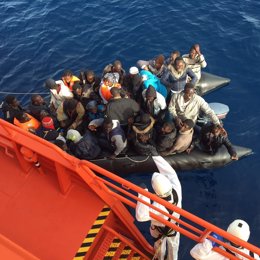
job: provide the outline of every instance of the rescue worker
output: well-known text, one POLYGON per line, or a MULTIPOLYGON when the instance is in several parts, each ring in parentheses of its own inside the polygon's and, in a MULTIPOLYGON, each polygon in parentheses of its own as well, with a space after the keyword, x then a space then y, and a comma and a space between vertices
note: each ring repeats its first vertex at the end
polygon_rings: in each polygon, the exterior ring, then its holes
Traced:
MULTIPOLYGON (((150 232, 155 241, 154 246, 156 252, 154 257, 155 259, 164 260, 164 259, 171 260, 178 260, 178 253, 180 234, 176 231, 167 227, 163 224, 154 219, 151 218, 149 213, 150 211, 159 216, 167 220, 167 217, 138 201, 136 209, 136 219, 142 222, 151 220, 150 232)), ((177 175, 175 171, 163 157, 159 156, 152 156, 153 159, 160 173, 157 172, 153 173, 151 183, 154 190, 157 196, 181 208, 182 204, 182 190, 180 182, 177 175)), ((181 217, 178 213, 168 210, 162 205, 154 201, 152 205, 170 214, 176 218, 181 217)), ((150 199, 140 194, 139 193, 138 197, 146 202, 150 203, 150 199)), ((171 222, 175 222, 172 219, 171 222)), ((148 190, 147 188, 144 189, 148 190)))
MULTIPOLYGON (((217 244, 207 239, 206 239, 201 243, 199 243, 192 248, 190 252, 192 257, 197 260, 227 260, 230 258, 225 257, 219 253, 212 250, 217 244)), ((227 232, 245 241, 248 241, 250 234, 250 229, 248 224, 244 221, 240 219, 237 219, 232 222, 229 226, 227 230, 227 232)), ((259 256, 255 254, 247 249, 234 244, 230 242, 231 245, 240 251, 254 258, 255 259, 259 259, 259 256)), ((233 255, 239 259, 245 260, 248 259, 232 251, 221 246, 222 249, 233 255)), ((219 237, 218 238, 220 241, 219 237)))

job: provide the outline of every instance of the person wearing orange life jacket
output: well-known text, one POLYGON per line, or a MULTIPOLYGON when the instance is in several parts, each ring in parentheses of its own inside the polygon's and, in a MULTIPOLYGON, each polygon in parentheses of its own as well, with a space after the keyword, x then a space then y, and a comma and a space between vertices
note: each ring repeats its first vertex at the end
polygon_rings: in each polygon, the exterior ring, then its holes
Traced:
MULTIPOLYGON (((211 249, 219 245, 215 242, 208 240, 210 239, 206 239, 202 242, 197 244, 191 249, 190 253, 193 258, 197 260, 226 260, 230 259, 211 249)), ((227 230, 227 232, 241 239, 241 240, 248 241, 250 234, 250 230, 249 226, 244 220, 238 219, 232 222, 229 226, 227 230)), ((252 252, 247 249, 229 242, 231 246, 232 246, 243 253, 254 258, 255 259, 260 259, 259 256, 252 252)), ((248 259, 232 251, 221 246, 219 247, 221 248, 229 253, 239 259, 245 260, 248 259)), ((219 235, 213 233, 211 235, 219 240, 223 240, 222 239, 219 235)))
POLYGON ((67 86, 70 90, 71 92, 73 87, 73 86, 75 82, 80 82, 80 79, 74 75, 73 74, 70 70, 65 70, 62 77, 62 80, 65 86, 67 86))
MULTIPOLYGON (((174 223, 174 221, 170 219, 166 216, 153 209, 139 201, 138 200, 136 208, 136 219, 142 222, 151 220, 150 232, 155 241, 154 246, 156 252, 154 258, 160 260, 178 260, 178 254, 180 234, 176 231, 166 226, 160 222, 150 217, 150 212, 151 212, 165 219, 174 223)), ((152 160, 153 159, 160 173, 157 172, 153 173, 151 181, 152 186, 157 196, 181 208, 182 206, 182 191, 181 184, 175 171, 170 165, 163 157, 159 156, 152 156, 152 160)), ((162 205, 157 202, 153 202, 153 205, 161 210, 166 212, 177 218, 181 216, 177 213, 169 210, 162 205)), ((139 198, 149 203, 150 203, 150 199, 141 194, 137 194, 139 198)), ((149 190, 146 187, 142 187, 147 190, 149 190)))
POLYGON ((113 87, 121 88, 121 86, 115 79, 114 81, 115 76, 114 73, 106 73, 101 83, 101 85, 99 91, 100 97, 101 97, 104 104, 107 104, 110 99, 112 98, 112 93, 111 95, 110 89, 113 87))
POLYGON ((27 113, 26 113, 23 111, 22 111, 17 114, 16 115, 14 119, 14 125, 15 125, 27 131, 34 132, 39 128, 41 124, 40 123, 39 121, 27 113))

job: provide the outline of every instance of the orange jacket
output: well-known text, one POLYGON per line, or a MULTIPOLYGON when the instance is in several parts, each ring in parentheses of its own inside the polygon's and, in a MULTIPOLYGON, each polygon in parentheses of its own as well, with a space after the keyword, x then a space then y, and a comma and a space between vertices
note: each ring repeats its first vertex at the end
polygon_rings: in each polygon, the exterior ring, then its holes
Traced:
POLYGON ((105 104, 109 102, 108 101, 112 98, 112 93, 111 95, 110 89, 113 87, 121 88, 121 85, 119 83, 115 83, 112 87, 110 87, 104 84, 101 85, 99 91, 100 95, 102 99, 105 104))
POLYGON ((72 88, 75 82, 79 82, 81 80, 79 78, 73 75, 71 80, 70 83, 67 83, 64 79, 63 81, 63 77, 62 80, 65 86, 67 86, 70 90, 71 92, 72 90, 72 88))
POLYGON ((19 119, 14 118, 14 125, 15 125, 27 131, 31 128, 35 129, 35 130, 39 128, 41 124, 40 123, 38 120, 31 116, 32 115, 27 114, 27 115, 30 119, 29 121, 22 123, 18 120, 19 119))

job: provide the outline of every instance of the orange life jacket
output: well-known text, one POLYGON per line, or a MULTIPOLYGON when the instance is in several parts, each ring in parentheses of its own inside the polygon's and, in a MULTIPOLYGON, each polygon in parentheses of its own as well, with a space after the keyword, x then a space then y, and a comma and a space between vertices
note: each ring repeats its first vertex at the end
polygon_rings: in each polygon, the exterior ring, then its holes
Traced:
POLYGON ((63 81, 63 77, 62 79, 63 83, 70 89, 71 92, 72 90, 72 88, 75 82, 79 82, 81 80, 79 78, 73 75, 71 80, 70 83, 67 83, 64 79, 63 81))
POLYGON ((108 102, 112 97, 112 95, 110 91, 111 88, 114 87, 121 88, 121 85, 119 83, 115 83, 112 87, 110 87, 104 84, 101 85, 100 89, 100 93, 103 98, 108 102))
POLYGON ((40 123, 39 121, 30 115, 26 113, 27 115, 30 119, 29 121, 22 123, 18 120, 19 119, 14 118, 14 125, 15 125, 27 131, 31 128, 35 129, 35 130, 39 128, 41 124, 40 123))

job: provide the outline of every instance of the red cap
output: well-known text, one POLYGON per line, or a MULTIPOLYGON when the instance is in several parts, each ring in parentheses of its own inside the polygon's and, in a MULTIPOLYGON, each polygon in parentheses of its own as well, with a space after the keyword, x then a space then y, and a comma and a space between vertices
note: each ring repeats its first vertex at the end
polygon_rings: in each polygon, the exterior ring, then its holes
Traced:
POLYGON ((53 129, 53 130, 55 129, 53 119, 51 117, 47 116, 43 118, 41 124, 42 122, 42 126, 48 129, 53 129))

